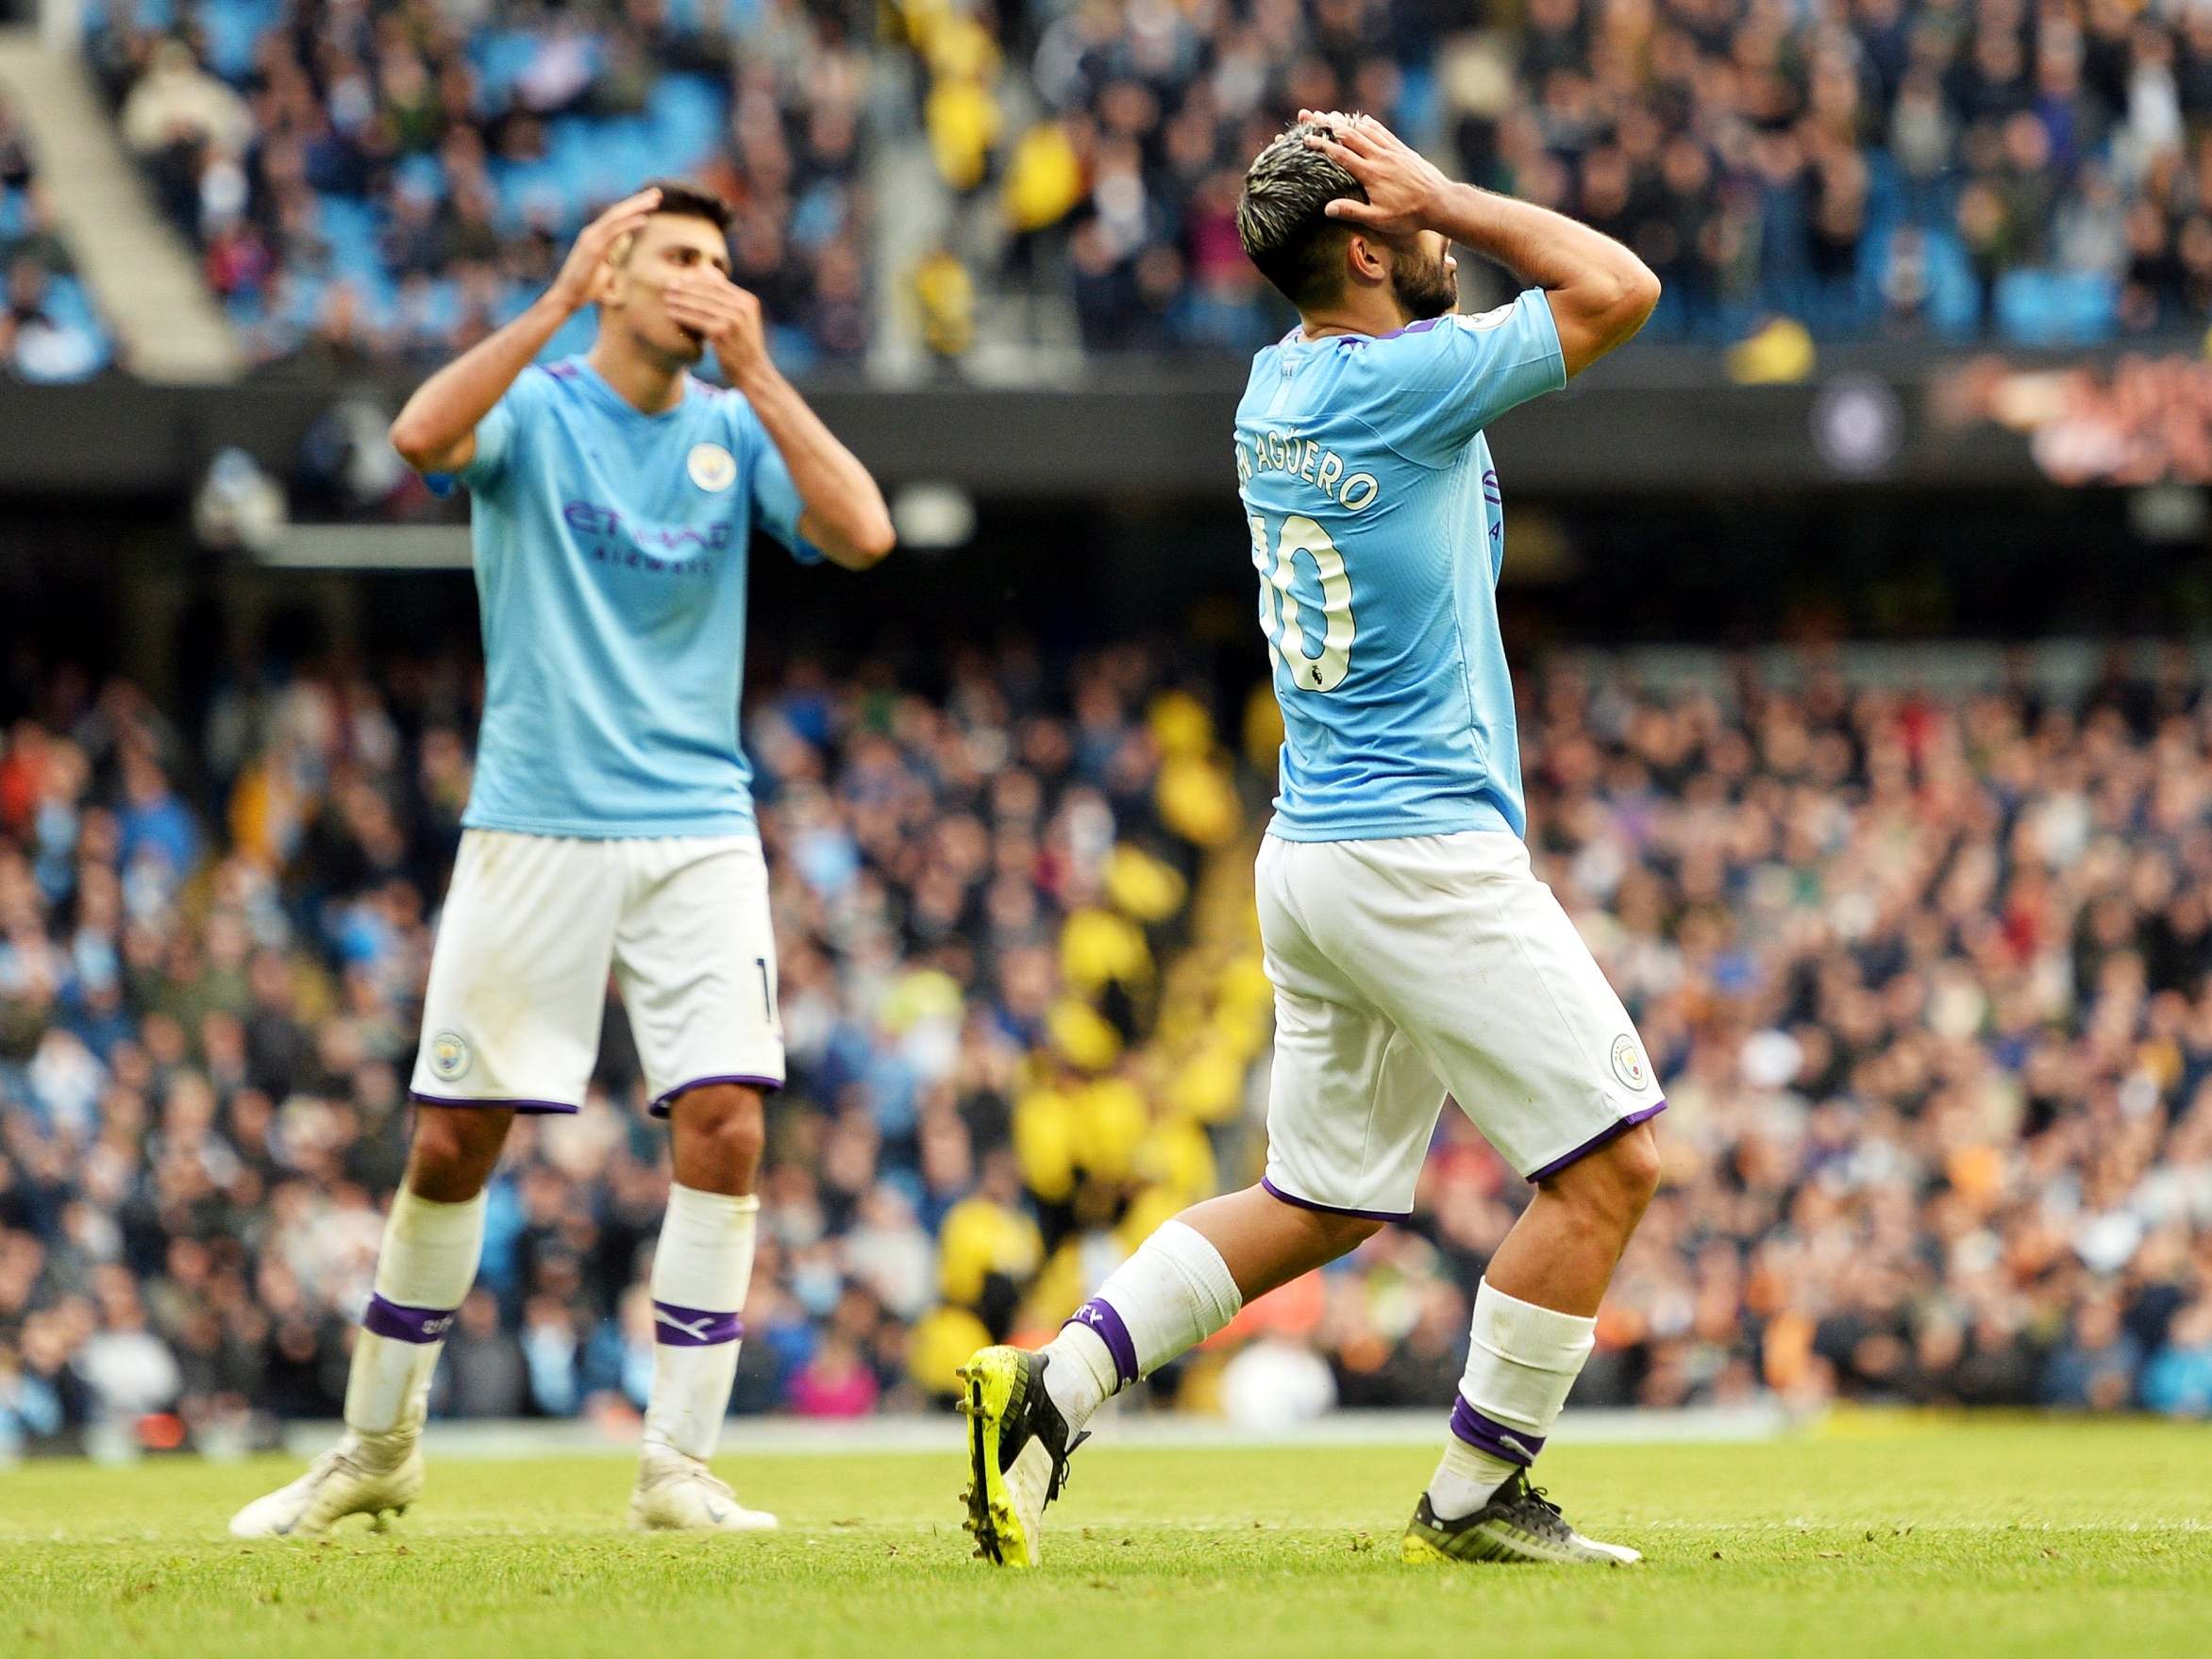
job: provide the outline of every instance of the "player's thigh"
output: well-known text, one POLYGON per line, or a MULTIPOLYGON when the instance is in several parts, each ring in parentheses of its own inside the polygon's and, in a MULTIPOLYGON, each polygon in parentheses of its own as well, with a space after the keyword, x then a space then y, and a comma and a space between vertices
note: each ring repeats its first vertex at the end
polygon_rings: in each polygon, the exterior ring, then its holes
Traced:
POLYGON ((1267 971, 1275 987, 1276 1033, 1269 1087, 1267 1187, 1282 1199, 1317 1209, 1395 1219, 1409 1213, 1444 1096, 1444 1087, 1424 1057, 1317 945, 1306 921, 1316 902, 1325 903, 1337 860, 1332 844, 1291 844, 1270 837, 1260 861, 1259 905, 1267 971))
POLYGON ((421 1042, 411 1084, 415 1096, 431 1102, 499 1102, 527 1112, 574 1111, 580 1102, 595 1060, 619 897, 619 877, 607 842, 472 830, 464 834, 440 919, 426 992, 421 1042))
POLYGON ((781 1086, 785 1061, 776 997, 777 966, 764 863, 758 840, 740 836, 666 838, 628 844, 633 864, 615 943, 615 970, 657 1115, 682 1091, 708 1082, 742 1082, 764 1089, 781 1086))
POLYGON ((1664 1103, 1648 1056, 1625 1009, 1554 896, 1532 873, 1525 846, 1511 834, 1485 832, 1365 845, 1375 850, 1375 888, 1387 894, 1389 948, 1372 958, 1377 998, 1429 1059, 1461 1106, 1508 1163, 1533 1180, 1657 1112, 1664 1103))

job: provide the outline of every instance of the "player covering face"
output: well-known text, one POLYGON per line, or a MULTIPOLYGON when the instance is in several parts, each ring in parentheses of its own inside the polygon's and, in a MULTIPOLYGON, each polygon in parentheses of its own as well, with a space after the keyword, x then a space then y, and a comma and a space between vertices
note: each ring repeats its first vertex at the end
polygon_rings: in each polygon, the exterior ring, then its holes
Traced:
POLYGON ((1527 1479, 1594 1341, 1596 1310, 1659 1176, 1651 1120, 1665 1103, 1630 1018, 1554 898, 1530 872, 1514 710, 1493 592, 1504 553, 1500 494, 1483 428, 1519 402, 1555 388, 1636 332, 1657 301, 1657 281, 1630 251, 1585 226, 1528 204, 1453 183, 1370 117, 1308 112, 1251 164, 1238 211, 1246 251, 1299 310, 1300 327, 1258 355, 1236 417, 1235 457, 1276 693, 1286 726, 1277 810, 1258 861, 1259 920, 1277 1011, 1265 1176, 1256 1186, 1194 1206, 1152 1234, 1041 1351, 988 1347, 963 1367, 970 1466, 967 1524, 991 1561, 1035 1566, 1044 1511, 1099 1403, 1225 1327, 1248 1300, 1342 1255, 1411 1209, 1424 1155, 1448 1093, 1535 1188, 1531 1203, 1493 1257, 1475 1299, 1470 1349, 1441 1461, 1403 1536, 1408 1560, 1633 1563, 1635 1550, 1584 1537, 1527 1479), (1455 316, 1454 242, 1498 261, 1525 284, 1517 299, 1483 316, 1455 316))
POLYGON ((486 658, 486 700, 463 837, 439 926, 411 1094, 421 1108, 351 1363, 344 1439, 293 1483, 248 1505, 230 1523, 237 1536, 317 1536, 344 1516, 404 1510, 424 1486, 420 1438, 439 1350, 474 1282, 485 1235, 486 1183, 515 1114, 577 1112, 592 1075, 609 972, 619 981, 657 1114, 671 1124, 674 1181, 651 1271, 655 1357, 631 1524, 647 1529, 763 1530, 775 1517, 745 1508, 707 1468, 730 1397, 753 1252, 763 1094, 785 1075, 765 877, 738 730, 748 547, 760 530, 803 560, 864 569, 890 550, 893 530, 879 489, 773 365, 757 300, 729 280, 728 209, 712 195, 669 182, 620 201, 583 230, 553 285, 527 311, 429 378, 394 422, 392 442, 412 467, 468 488, 486 658), (597 341, 585 356, 538 365, 548 341, 587 305, 598 309, 597 341), (688 372, 712 352, 728 390, 710 388, 688 372))

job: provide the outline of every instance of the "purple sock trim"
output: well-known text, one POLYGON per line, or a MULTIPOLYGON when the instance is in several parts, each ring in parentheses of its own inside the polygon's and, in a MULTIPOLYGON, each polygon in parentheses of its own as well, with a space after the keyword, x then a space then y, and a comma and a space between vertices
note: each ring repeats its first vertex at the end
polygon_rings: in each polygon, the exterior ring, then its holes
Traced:
POLYGON ((1122 1318, 1110 1303, 1094 1297, 1081 1305, 1065 1324, 1082 1325, 1104 1342, 1113 1357, 1120 1384, 1126 1386, 1137 1381, 1141 1375, 1133 1342, 1122 1318))
POLYGON ((766 1092, 774 1092, 784 1088, 785 1080, 779 1077, 745 1074, 730 1074, 703 1077, 690 1080, 659 1095, 649 1103, 648 1112, 655 1116, 667 1118, 675 1099, 693 1089, 723 1084, 744 1085, 766 1092))
POLYGON ((1322 1203, 1287 1192, 1264 1176, 1261 1184, 1268 1194, 1283 1203, 1320 1214, 1349 1215, 1388 1223, 1399 1223, 1410 1219, 1412 1212, 1389 1212, 1357 1209, 1322 1203))
POLYGON ((379 1295, 373 1294, 361 1318, 362 1329, 382 1337, 420 1345, 437 1342, 444 1338, 457 1313, 454 1309, 442 1310, 411 1307, 393 1302, 379 1295))
POLYGON ((521 1114, 576 1114, 579 1109, 578 1104, 523 1098, 453 1098, 437 1096, 411 1089, 409 1097, 418 1105, 444 1108, 510 1108, 521 1114))
POLYGON ((659 1344, 679 1347, 706 1347, 735 1342, 743 1338, 742 1321, 738 1311, 717 1312, 682 1307, 655 1299, 654 1303, 655 1337, 659 1344))
POLYGON ((1632 1128, 1655 1116, 1666 1110, 1667 1102, 1664 1098, 1653 1104, 1638 1110, 1621 1118, 1595 1136, 1528 1176, 1531 1184, 1547 1179, 1584 1157, 1600 1148, 1632 1128))
POLYGON ((1525 1467, 1532 1465, 1546 1444, 1546 1437, 1534 1435, 1500 1423, 1474 1408, 1462 1395, 1456 1397, 1450 1426, 1453 1435, 1477 1450, 1525 1467))

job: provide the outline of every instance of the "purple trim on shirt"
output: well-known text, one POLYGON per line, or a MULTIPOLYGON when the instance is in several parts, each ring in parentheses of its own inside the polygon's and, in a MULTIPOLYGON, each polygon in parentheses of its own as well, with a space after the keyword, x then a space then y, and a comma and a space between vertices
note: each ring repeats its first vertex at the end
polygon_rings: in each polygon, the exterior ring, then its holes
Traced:
POLYGON ((443 1340, 458 1310, 416 1308, 392 1302, 380 1295, 373 1294, 363 1313, 361 1323, 363 1330, 379 1336, 416 1345, 426 1345, 443 1340))
POLYGON ((445 1108, 509 1108, 522 1114, 575 1114, 579 1109, 577 1104, 521 1098, 452 1098, 436 1096, 411 1089, 410 1098, 419 1105, 445 1108))
POLYGON ((667 1117, 676 1099, 692 1089, 729 1084, 747 1086, 766 1092, 779 1091, 784 1087, 784 1079, 748 1074, 729 1074, 703 1077, 688 1081, 666 1091, 654 1098, 647 1109, 653 1116, 667 1117))
POLYGON ((1666 1110, 1667 1102, 1663 1098, 1654 1104, 1638 1110, 1618 1120, 1598 1134, 1527 1177, 1531 1184, 1545 1180, 1584 1157, 1600 1148, 1632 1128, 1651 1118, 1666 1110))
POLYGON ((1477 1450, 1525 1467, 1531 1466, 1543 1450, 1547 1438, 1500 1423, 1476 1409, 1461 1395, 1455 1400, 1450 1426, 1453 1435, 1477 1450))
POLYGON ((1125 1386, 1138 1381, 1141 1374, 1133 1341, 1120 1315, 1112 1305, 1099 1298, 1094 1297, 1084 1302, 1065 1324, 1082 1326, 1104 1342, 1113 1357, 1120 1384, 1125 1386))
POLYGON ((653 1304, 655 1342, 667 1346, 691 1348, 721 1345, 740 1341, 744 1332, 739 1312, 719 1312, 688 1308, 656 1299, 653 1304))
POLYGON ((1433 317, 1415 321, 1396 329, 1370 338, 1376 341, 1383 341, 1424 332, 1434 328, 1445 321, 1446 317, 1433 317))
POLYGON ((1403 1222, 1409 1218, 1412 1212, 1382 1212, 1326 1204, 1287 1192, 1264 1176, 1261 1184, 1267 1193, 1281 1201, 1296 1207, 1321 1214, 1351 1216, 1391 1223, 1403 1222))

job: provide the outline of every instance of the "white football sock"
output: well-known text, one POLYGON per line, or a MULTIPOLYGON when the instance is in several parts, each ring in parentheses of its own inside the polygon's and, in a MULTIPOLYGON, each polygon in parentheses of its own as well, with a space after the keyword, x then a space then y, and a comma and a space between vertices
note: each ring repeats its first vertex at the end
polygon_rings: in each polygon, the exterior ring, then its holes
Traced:
POLYGON ((485 1193, 457 1204, 426 1199, 402 1185, 394 1198, 380 1248, 372 1295, 355 1341, 344 1405, 344 1420, 372 1462, 397 1462, 411 1448, 427 1416, 427 1394, 446 1331, 474 1281, 482 1248, 487 1200, 485 1193))
POLYGON ((655 1312, 655 1370, 644 1430, 646 1452, 662 1446, 702 1461, 712 1458, 729 1406, 743 1335, 740 1315, 751 1274, 759 1201, 757 1196, 728 1196, 674 1184, 654 1259, 650 1282, 655 1312))
POLYGON ((1045 1376, 1047 1391, 1073 1431, 1080 1431, 1103 1399, 1184 1352, 1226 1326, 1243 1307, 1243 1298, 1217 1248, 1184 1222, 1165 1222, 1076 1314, 1044 1350, 1049 1361, 1045 1376))
POLYGON ((1452 1437, 1428 1490, 1432 1508, 1439 1519, 1457 1519, 1482 1506, 1515 1471, 1533 1464, 1594 1345, 1595 1318, 1564 1314, 1500 1293, 1485 1279, 1479 1287, 1473 1312, 1469 1355, 1450 1422, 1452 1437))

